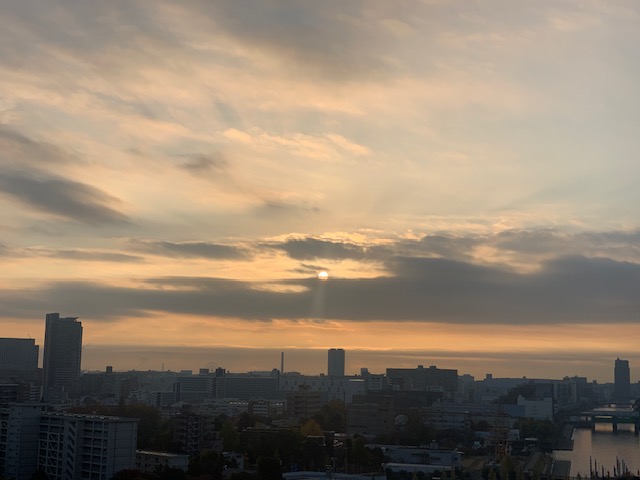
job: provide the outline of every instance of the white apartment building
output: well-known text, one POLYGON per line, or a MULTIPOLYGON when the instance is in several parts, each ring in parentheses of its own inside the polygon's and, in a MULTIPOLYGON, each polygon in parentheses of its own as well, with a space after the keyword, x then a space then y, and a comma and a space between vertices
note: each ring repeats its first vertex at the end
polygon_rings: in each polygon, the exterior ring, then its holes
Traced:
POLYGON ((16 480, 29 479, 36 470, 41 470, 52 480, 108 480, 119 470, 135 468, 136 462, 135 452, 137 437, 137 420, 115 417, 44 412, 41 406, 33 405, 13 404, 6 408, 0 409, 0 474, 16 480))
POLYGON ((12 404, 6 408, 0 408, 0 477, 13 478, 17 480, 29 479, 34 472, 37 460, 40 425, 41 406, 29 404, 12 404))

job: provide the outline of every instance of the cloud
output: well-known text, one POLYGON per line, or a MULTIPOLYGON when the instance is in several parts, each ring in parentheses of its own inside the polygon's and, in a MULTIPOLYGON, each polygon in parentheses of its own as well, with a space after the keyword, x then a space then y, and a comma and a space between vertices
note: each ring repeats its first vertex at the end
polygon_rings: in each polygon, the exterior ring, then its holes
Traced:
POLYGON ((26 164, 31 164, 36 163, 42 165, 59 164, 69 162, 72 158, 70 154, 62 149, 54 145, 47 142, 35 140, 12 128, 7 125, 0 124, 0 162, 6 166, 22 167, 26 164))
POLYGON ((290 200, 278 198, 271 198, 267 195, 258 197, 259 204, 251 210, 252 221, 255 223, 260 222, 267 222, 278 221, 286 228, 287 221, 291 220, 295 221, 302 218, 307 219, 316 217, 322 212, 319 208, 305 200, 298 202, 290 200))
MULTIPOLYGON (((198 14, 212 22, 219 30, 232 37, 235 42, 242 44, 251 52, 257 51, 278 57, 281 61, 294 67, 292 75, 302 74, 329 79, 375 78, 383 76, 389 71, 385 46, 393 44, 394 36, 391 31, 376 28, 376 20, 402 12, 409 16, 409 3, 403 3, 404 7, 387 8, 379 12, 381 4, 370 9, 370 2, 357 1, 346 4, 301 4, 295 1, 273 2, 246 1, 242 2, 200 2, 198 14)), ((188 8, 193 11, 194 7, 191 3, 188 8)))
POLYGON ((26 248, 20 252, 16 252, 16 255, 57 258, 62 259, 84 261, 107 262, 140 263, 145 261, 143 257, 122 253, 106 251, 93 251, 74 249, 59 249, 37 248, 26 248))
POLYGON ((115 198, 92 186, 60 177, 33 171, 29 173, 6 171, 0 173, 0 191, 41 212, 91 225, 122 224, 127 224, 131 222, 127 216, 115 209, 110 205, 117 202, 115 198))
POLYGON ((296 158, 305 157, 323 161, 335 162, 340 158, 352 162, 353 158, 369 156, 372 152, 367 146, 356 143, 336 133, 327 133, 320 135, 310 135, 299 133, 284 135, 277 135, 258 129, 253 129, 248 132, 232 128, 224 131, 224 137, 228 140, 235 143, 253 147, 255 151, 264 151, 286 149, 296 158))
POLYGON ((589 257, 605 257, 620 261, 629 261, 640 262, 640 248, 638 244, 640 237, 640 231, 570 232, 549 228, 540 228, 527 230, 521 229, 507 230, 494 235, 476 239, 476 247, 490 247, 524 263, 528 262, 535 264, 545 260, 551 260, 556 257, 582 255, 589 257))
POLYGON ((331 278, 325 283, 315 279, 279 280, 278 285, 289 288, 272 289, 269 282, 247 282, 205 277, 164 277, 148 279, 136 287, 121 287, 92 282, 54 282, 20 295, 5 290, 0 293, 0 299, 9 311, 23 312, 21 315, 73 305, 79 315, 94 318, 129 318, 155 312, 262 321, 310 318, 357 322, 376 321, 421 321, 433 323, 468 324, 540 325, 562 323, 636 322, 640 304, 637 294, 640 284, 640 265, 604 259, 590 259, 578 256, 555 259, 534 273, 519 273, 506 269, 436 258, 399 257, 388 262, 390 276, 362 279, 331 278), (322 301, 321 309, 317 309, 320 297, 322 301))
POLYGON ((543 253, 547 254, 552 253, 566 253, 567 249, 571 244, 570 235, 555 231, 551 229, 541 229, 539 230, 510 230, 502 232, 495 236, 492 243, 498 248, 521 253, 538 254, 543 253))
POLYGON ((301 274, 307 276, 317 276, 318 272, 325 271, 330 271, 330 269, 326 266, 315 264, 302 263, 298 268, 291 269, 291 272, 294 273, 301 274))
POLYGON ((469 257, 474 247, 480 243, 479 238, 465 237, 455 237, 444 235, 426 235, 418 243, 419 247, 432 254, 446 258, 465 259, 469 257))
POLYGON ((307 260, 324 259, 334 261, 347 260, 345 259, 363 260, 367 259, 366 248, 357 245, 340 242, 310 238, 302 239, 291 239, 279 245, 275 245, 272 247, 285 251, 289 257, 298 260, 307 260))
POLYGON ((209 172, 224 173, 228 165, 227 160, 220 154, 194 154, 190 155, 185 155, 186 161, 180 166, 195 175, 201 175, 209 172))
POLYGON ((175 242, 152 240, 134 240, 130 243, 135 250, 172 257, 193 258, 224 259, 235 260, 247 259, 250 256, 246 249, 236 246, 215 243, 194 241, 190 242, 175 242))

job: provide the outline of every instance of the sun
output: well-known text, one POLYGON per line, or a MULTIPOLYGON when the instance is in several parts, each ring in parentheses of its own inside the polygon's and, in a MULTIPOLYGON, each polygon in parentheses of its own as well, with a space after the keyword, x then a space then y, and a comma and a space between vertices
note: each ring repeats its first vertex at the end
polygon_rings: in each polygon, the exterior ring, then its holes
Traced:
POLYGON ((328 280, 329 276, 328 272, 326 271, 321 271, 317 274, 317 278, 320 280, 324 281, 328 280))

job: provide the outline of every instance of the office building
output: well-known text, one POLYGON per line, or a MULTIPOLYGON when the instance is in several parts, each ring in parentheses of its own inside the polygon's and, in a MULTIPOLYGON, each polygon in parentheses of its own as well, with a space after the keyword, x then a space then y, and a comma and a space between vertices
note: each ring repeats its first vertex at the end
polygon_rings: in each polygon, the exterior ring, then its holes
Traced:
POLYGON ((444 392, 447 398, 453 398, 457 390, 458 378, 458 374, 457 370, 447 369, 440 369, 434 366, 428 368, 418 365, 417 369, 395 368, 387 368, 386 373, 387 379, 394 389, 402 391, 421 391, 444 392))
POLYGON ((214 390, 216 398, 231 398, 248 401, 257 399, 278 400, 282 397, 278 389, 280 373, 276 368, 266 375, 254 374, 234 374, 226 372, 224 369, 218 368, 215 373, 215 379, 214 390))
POLYGON ((328 367, 327 371, 328 376, 333 377, 341 377, 345 375, 345 351, 342 349, 331 348, 333 349, 328 350, 328 367))
POLYGON ((193 404, 196 403, 201 403, 208 399, 214 398, 215 376, 206 369, 202 369, 198 375, 193 375, 190 373, 182 373, 177 377, 174 385, 175 401, 180 401, 193 404))
POLYGON ((44 380, 43 385, 43 397, 45 401, 58 401, 63 400, 76 391, 81 371, 82 334, 82 324, 74 317, 60 317, 59 313, 50 313, 46 315, 43 367, 44 380))
POLYGON ((628 361, 618 358, 615 360, 614 373, 614 400, 617 402, 628 402, 630 399, 630 370, 628 361))

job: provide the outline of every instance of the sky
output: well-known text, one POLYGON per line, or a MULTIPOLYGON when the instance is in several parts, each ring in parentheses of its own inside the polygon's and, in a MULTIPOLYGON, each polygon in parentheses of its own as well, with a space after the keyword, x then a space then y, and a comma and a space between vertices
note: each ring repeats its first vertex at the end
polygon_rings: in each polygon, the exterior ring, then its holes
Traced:
POLYGON ((84 328, 83 369, 192 369, 221 366, 232 371, 276 369, 284 350, 287 370, 326 372, 326 348, 346 348, 348 373, 431 364, 475 375, 552 377, 576 374, 611 382, 615 357, 630 359, 632 381, 640 380, 640 143, 638 139, 640 10, 634 1, 368 0, 307 2, 290 0, 89 1, 0 0, 0 335, 43 340, 45 312, 81 318, 84 328))

